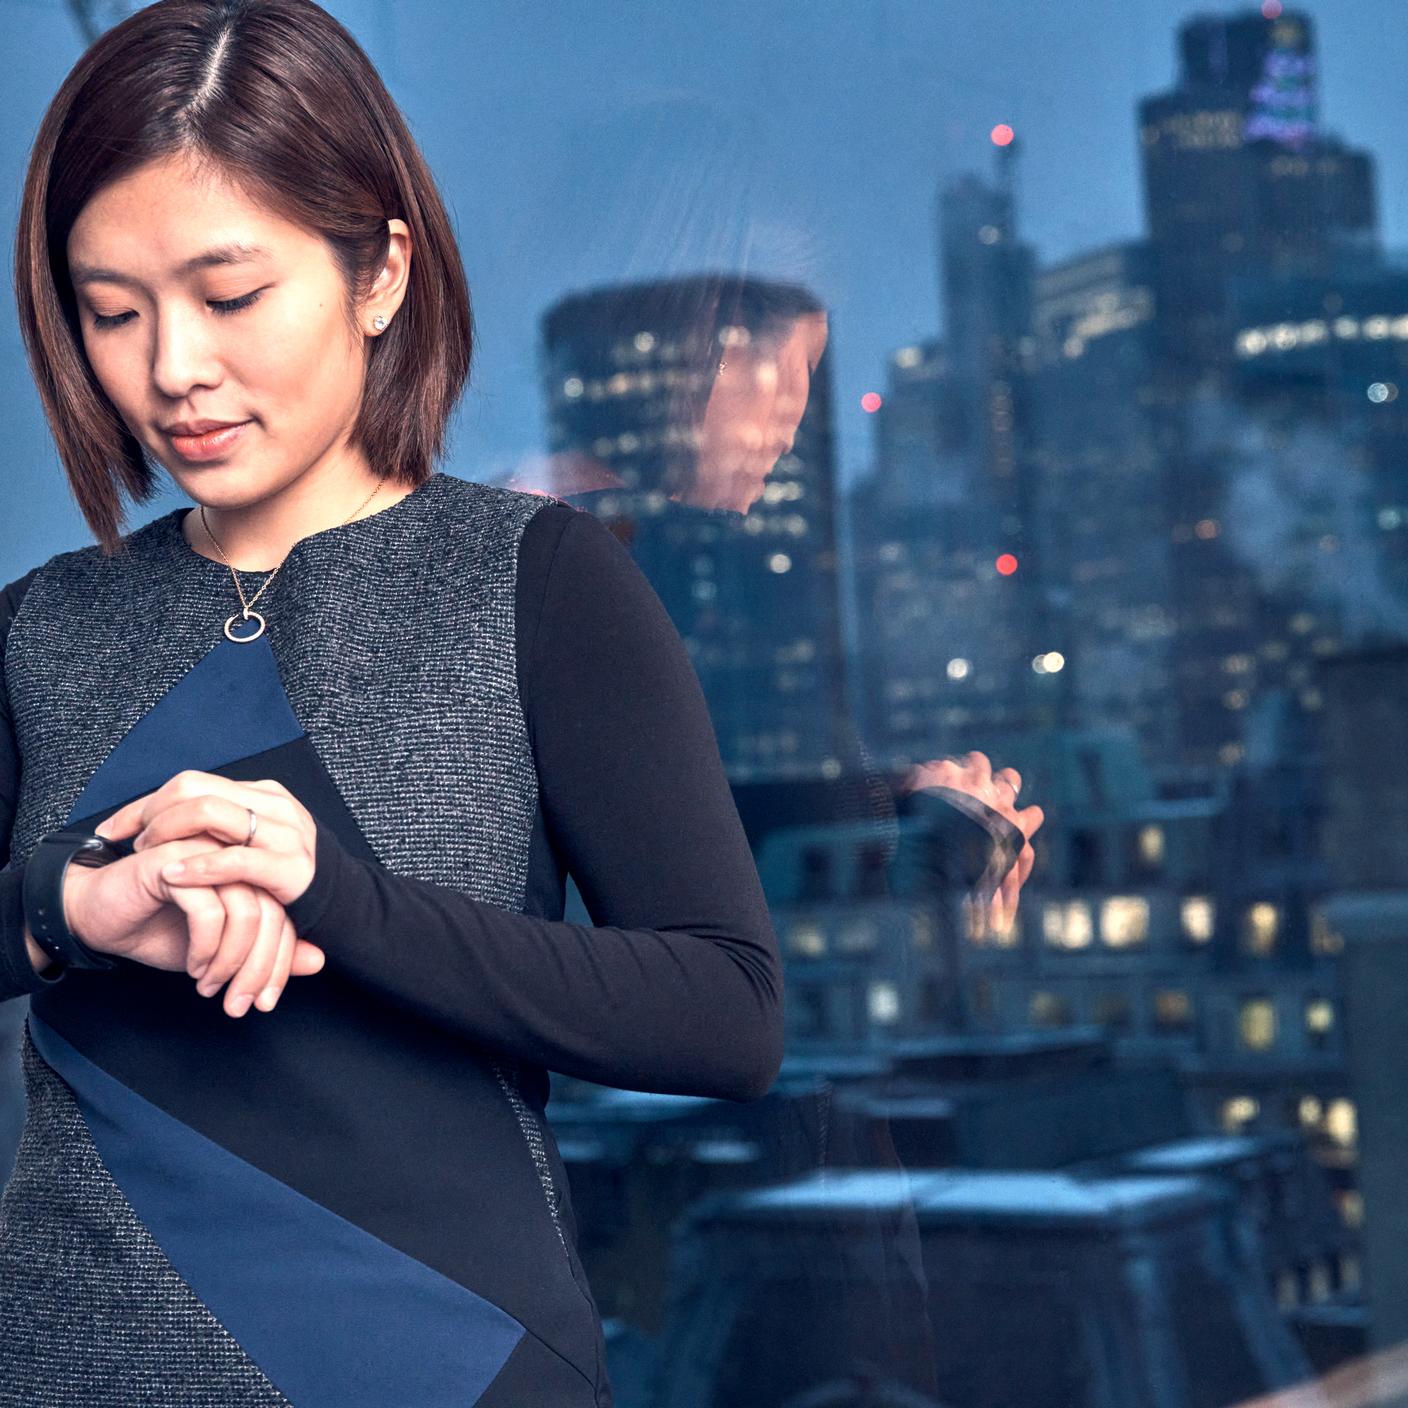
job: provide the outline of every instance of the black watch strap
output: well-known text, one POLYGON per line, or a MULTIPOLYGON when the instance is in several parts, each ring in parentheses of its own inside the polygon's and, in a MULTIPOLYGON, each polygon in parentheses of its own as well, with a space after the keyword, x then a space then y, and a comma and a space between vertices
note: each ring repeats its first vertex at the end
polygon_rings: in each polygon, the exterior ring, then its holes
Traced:
POLYGON ((87 969, 111 969, 116 961, 86 946, 67 926, 63 905, 64 881, 69 863, 100 867, 131 853, 131 843, 113 842, 83 829, 68 828, 49 833, 40 839, 26 862, 23 884, 23 902, 26 924, 37 945, 66 968, 87 969))

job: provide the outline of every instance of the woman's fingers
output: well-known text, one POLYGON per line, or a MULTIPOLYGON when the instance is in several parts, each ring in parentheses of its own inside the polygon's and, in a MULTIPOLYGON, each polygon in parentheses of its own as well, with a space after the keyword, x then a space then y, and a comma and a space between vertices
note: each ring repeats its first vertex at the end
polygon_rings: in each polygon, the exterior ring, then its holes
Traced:
MULTIPOLYGON (((222 810, 226 818, 224 826, 234 832, 228 839, 240 842, 248 832, 248 807, 254 807, 261 827, 270 816, 288 825, 305 811, 284 785, 270 779, 245 782, 194 769, 186 769, 175 774, 158 788, 131 800, 111 814, 97 829, 101 834, 111 837, 125 837, 139 832, 169 810, 179 808, 184 812, 193 803, 205 805, 207 799, 223 800, 237 809, 238 820, 229 821, 230 812, 222 810)), ((202 824, 194 826, 195 831, 209 829, 202 824)))
POLYGON ((197 991, 203 996, 211 996, 240 970, 259 930, 263 913, 254 887, 244 884, 221 884, 217 892, 226 912, 226 920, 216 952, 205 968, 197 985, 197 991))
POLYGON ((257 926, 246 956, 229 982, 224 999, 224 1010, 232 1017, 242 1017, 265 990, 274 974, 279 957, 286 919, 282 906, 268 896, 254 891, 258 914, 257 926))
POLYGON ((293 852, 240 845, 228 845, 221 848, 202 852, 162 866, 161 877, 171 886, 191 885, 224 887, 236 883, 264 889, 282 904, 289 904, 302 895, 312 882, 315 866, 314 857, 301 848, 293 852))
POLYGON ((187 961, 188 972, 194 977, 203 970, 208 959, 218 951, 226 922, 226 908, 215 888, 181 887, 168 887, 168 901, 176 905, 185 915, 188 932, 187 961), (192 951, 205 956, 198 964, 193 963, 190 956, 192 951))
POLYGON ((208 834, 222 844, 289 850, 299 846, 299 833, 288 818, 278 815, 274 801, 262 797, 260 807, 256 807, 256 826, 254 838, 249 838, 249 809, 243 802, 224 796, 208 793, 175 801, 153 813, 147 823, 133 838, 134 850, 142 850, 187 836, 208 834))
POLYGON ((298 940, 291 921, 283 914, 279 923, 280 934, 277 953, 272 973, 266 979, 264 985, 255 1001, 260 1010, 266 1012, 271 1011, 281 996, 291 973, 293 956, 298 940))
POLYGON ((321 948, 305 939, 299 938, 295 943, 291 968, 291 976, 309 976, 322 970, 326 962, 326 954, 321 948))

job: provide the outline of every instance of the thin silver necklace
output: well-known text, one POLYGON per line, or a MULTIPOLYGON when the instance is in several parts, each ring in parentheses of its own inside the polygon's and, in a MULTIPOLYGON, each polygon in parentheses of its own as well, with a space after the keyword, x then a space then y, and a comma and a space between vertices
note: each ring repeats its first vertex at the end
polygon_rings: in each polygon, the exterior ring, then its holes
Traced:
MULTIPOLYGON (((267 620, 260 612, 253 610, 254 604, 267 588, 283 565, 282 561, 271 572, 252 597, 246 599, 238 574, 229 561, 207 522, 204 504, 200 508, 200 516, 203 529, 223 561, 231 572, 242 606, 242 612, 233 614, 224 623, 224 633, 227 638, 237 643, 248 643, 258 639, 264 632, 267 620), (235 623, 242 620, 252 620, 257 622, 256 628, 249 634, 239 635, 234 632, 235 623)), ((367 497, 340 526, 352 521, 380 490, 387 476, 384 472, 371 493, 367 497)))

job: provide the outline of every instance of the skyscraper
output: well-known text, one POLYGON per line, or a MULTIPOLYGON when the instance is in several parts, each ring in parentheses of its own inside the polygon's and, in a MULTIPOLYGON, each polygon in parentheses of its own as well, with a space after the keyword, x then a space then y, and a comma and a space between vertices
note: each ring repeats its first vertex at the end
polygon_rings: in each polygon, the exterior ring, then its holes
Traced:
POLYGON ((1033 318, 1037 347, 1033 377, 1034 455, 1039 471, 1037 528, 1044 572, 1061 605, 1072 700, 1070 718, 1082 728, 1127 727, 1139 736, 1149 759, 1166 758, 1172 739, 1173 713, 1170 689, 1169 541, 1163 451, 1152 401, 1154 390, 1153 300, 1147 245, 1127 242, 1074 257, 1041 271, 1036 280, 1033 318))
POLYGON ((1183 24, 1179 34, 1180 72, 1174 88, 1141 103, 1139 115, 1145 197, 1163 357, 1190 379, 1229 365, 1232 355, 1227 302, 1230 281, 1240 275, 1326 270, 1337 251, 1375 243, 1376 207, 1371 159, 1320 130, 1314 27, 1308 15, 1287 10, 1273 19, 1251 10, 1231 17, 1200 17, 1183 24))

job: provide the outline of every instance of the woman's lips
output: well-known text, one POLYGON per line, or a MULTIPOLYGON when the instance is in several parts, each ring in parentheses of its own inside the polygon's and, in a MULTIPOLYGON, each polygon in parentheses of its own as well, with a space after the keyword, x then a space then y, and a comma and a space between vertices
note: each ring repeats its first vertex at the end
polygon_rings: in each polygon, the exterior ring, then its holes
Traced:
POLYGON ((243 432, 250 422, 241 423, 196 435, 185 435, 171 434, 167 437, 174 448, 183 458, 194 461, 204 461, 218 458, 229 452, 241 439, 243 432))

